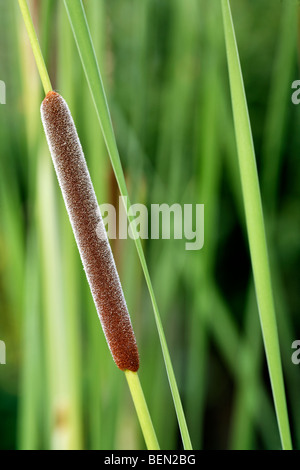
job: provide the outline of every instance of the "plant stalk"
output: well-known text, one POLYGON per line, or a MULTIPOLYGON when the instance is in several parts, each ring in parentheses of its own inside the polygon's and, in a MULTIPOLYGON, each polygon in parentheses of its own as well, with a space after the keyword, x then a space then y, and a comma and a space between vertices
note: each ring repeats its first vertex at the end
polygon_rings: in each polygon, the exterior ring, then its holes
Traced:
POLYGON ((125 373, 136 411, 148 450, 158 450, 160 449, 147 405, 143 392, 139 379, 138 373, 127 370, 126 369, 125 373))
POLYGON ((32 49, 36 62, 41 80, 44 88, 45 94, 52 90, 52 86, 45 63, 40 46, 35 30, 31 15, 29 10, 28 5, 26 0, 18 0, 20 8, 24 21, 26 28, 30 41, 32 49))

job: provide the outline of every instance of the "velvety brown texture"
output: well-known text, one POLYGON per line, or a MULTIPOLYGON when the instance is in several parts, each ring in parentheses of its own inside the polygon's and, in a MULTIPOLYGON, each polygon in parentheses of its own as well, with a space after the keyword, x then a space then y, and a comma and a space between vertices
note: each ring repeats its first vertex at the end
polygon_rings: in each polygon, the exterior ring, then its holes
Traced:
POLYGON ((108 344, 115 362, 121 370, 137 371, 139 367, 139 357, 135 338, 115 263, 107 237, 82 149, 73 120, 68 107, 63 98, 57 92, 49 92, 41 105, 41 116, 56 172, 84 267, 94 300, 108 344))

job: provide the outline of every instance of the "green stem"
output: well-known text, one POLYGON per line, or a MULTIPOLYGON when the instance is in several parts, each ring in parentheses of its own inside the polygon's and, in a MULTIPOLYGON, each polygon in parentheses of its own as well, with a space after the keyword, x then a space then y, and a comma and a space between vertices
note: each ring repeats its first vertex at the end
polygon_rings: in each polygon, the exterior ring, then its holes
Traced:
POLYGON ((231 13, 229 0, 222 0, 222 6, 227 55, 235 128, 244 203, 251 258, 263 337, 275 406, 282 445, 284 449, 292 449, 284 386, 277 328, 273 296, 263 215, 261 199, 252 134, 239 57, 231 13))
POLYGON ((24 21, 29 38, 38 69, 45 93, 46 94, 53 89, 52 87, 48 73, 44 60, 38 39, 36 34, 31 15, 29 10, 28 5, 26 0, 18 0, 20 8, 24 21))
POLYGON ((144 437, 146 444, 148 450, 158 450, 160 449, 155 432, 145 399, 138 375, 138 373, 127 370, 126 369, 125 374, 129 387, 135 407, 140 424, 144 437))

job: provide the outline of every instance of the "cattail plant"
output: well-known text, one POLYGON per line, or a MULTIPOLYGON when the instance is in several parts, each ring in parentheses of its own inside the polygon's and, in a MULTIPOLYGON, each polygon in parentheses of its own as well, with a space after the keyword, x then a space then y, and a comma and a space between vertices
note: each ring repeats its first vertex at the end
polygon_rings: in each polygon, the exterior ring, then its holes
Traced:
MULTIPOLYGON (((132 221, 128 211, 130 202, 113 130, 110 115, 99 69, 94 51, 82 1, 73 0, 64 2, 85 73, 93 98, 104 139, 119 188, 121 195, 126 198, 127 202, 126 210, 129 221, 132 221)), ((181 400, 171 360, 157 303, 140 238, 136 236, 134 239, 137 251, 151 300, 165 365, 184 449, 191 450, 192 446, 181 400)), ((29 12, 26 0, 18 0, 30 39, 32 48, 46 95, 51 91, 53 91, 29 12)), ((153 429, 136 372, 126 368, 125 373, 132 394, 142 427, 149 426, 153 438, 153 429), (145 421, 145 415, 149 416, 145 421)), ((110 329, 104 322, 103 311, 100 307, 99 312, 107 339, 110 338, 109 345, 117 343, 120 350, 120 338, 113 337, 110 333, 113 328, 110 322, 110 329)), ((89 270, 88 278, 91 286, 91 281, 96 271, 89 270)), ((100 218, 93 220, 98 222, 98 228, 103 233, 103 228, 100 218)), ((156 436, 150 445, 157 446, 156 436)), ((92 288, 94 298, 100 299, 92 288)), ((124 312, 128 310, 121 306, 117 307, 124 312)), ((112 350, 115 361, 117 357, 112 350)), ((125 344, 129 345, 127 337, 125 344)), ((85 259, 81 252, 81 259, 85 259)), ((102 300, 107 299, 104 294, 102 300)), ((117 330, 121 331, 120 325, 117 330)), ((121 324, 124 325, 124 318, 121 324)), ((128 322, 129 317, 126 316, 128 322)))
POLYGON ((137 373, 139 366, 139 357, 136 341, 119 278, 87 166, 77 132, 68 106, 63 98, 53 90, 38 42, 26 0, 18 0, 22 12, 46 95, 41 106, 41 115, 44 128, 59 183, 82 261, 107 342, 116 365, 125 373, 148 449, 159 449, 158 443, 137 373))

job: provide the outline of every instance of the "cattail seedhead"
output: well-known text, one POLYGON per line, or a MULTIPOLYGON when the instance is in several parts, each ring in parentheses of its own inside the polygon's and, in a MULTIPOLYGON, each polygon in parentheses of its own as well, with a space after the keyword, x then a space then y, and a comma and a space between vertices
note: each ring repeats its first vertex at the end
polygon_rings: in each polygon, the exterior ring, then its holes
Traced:
POLYGON ((139 367, 139 357, 135 338, 122 289, 111 250, 87 166, 77 132, 69 109, 65 101, 58 93, 51 91, 47 95, 41 106, 41 116, 47 139, 57 176, 62 192, 82 261, 105 336, 115 362, 121 370, 129 370, 136 372, 139 367), (102 234, 99 238, 99 229, 102 234))

